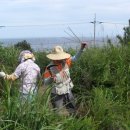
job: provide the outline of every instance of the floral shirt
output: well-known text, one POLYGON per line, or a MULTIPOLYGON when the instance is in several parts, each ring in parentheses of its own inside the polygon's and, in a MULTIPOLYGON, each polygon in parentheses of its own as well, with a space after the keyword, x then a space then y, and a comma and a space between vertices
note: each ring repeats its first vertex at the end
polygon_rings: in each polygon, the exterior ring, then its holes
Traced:
POLYGON ((36 84, 37 84, 38 77, 40 77, 40 70, 39 66, 35 63, 34 62, 33 60, 29 59, 24 62, 18 65, 14 73, 14 74, 16 77, 21 79, 21 83, 20 92, 25 94, 32 93, 36 92, 37 88, 36 84))

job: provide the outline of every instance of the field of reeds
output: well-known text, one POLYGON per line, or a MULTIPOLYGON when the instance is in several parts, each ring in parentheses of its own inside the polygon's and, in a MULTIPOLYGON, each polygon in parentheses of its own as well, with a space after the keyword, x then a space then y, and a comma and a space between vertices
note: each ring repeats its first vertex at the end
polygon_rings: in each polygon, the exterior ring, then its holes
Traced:
MULTIPOLYGON (((75 86, 73 89, 73 92, 76 100, 77 108, 77 114, 72 116, 60 116, 55 113, 52 108, 50 104, 50 93, 51 85, 45 91, 42 87, 42 78, 39 82, 39 92, 35 99, 31 102, 25 102, 24 104, 19 101, 19 97, 18 88, 19 81, 11 82, 0 79, 0 130, 130 130, 130 46, 114 46, 111 44, 99 48, 93 47, 86 49, 78 61, 74 63, 71 69, 71 76, 75 86)), ((16 49, 13 47, 4 47, 0 46, 0 69, 8 73, 12 73, 18 64, 17 61, 20 50, 16 49)), ((34 52, 36 59, 36 63, 41 67, 41 73, 43 73, 45 66, 50 62, 46 57, 46 52, 34 52)), ((75 50, 71 49, 68 51, 73 55, 75 54, 75 50)))

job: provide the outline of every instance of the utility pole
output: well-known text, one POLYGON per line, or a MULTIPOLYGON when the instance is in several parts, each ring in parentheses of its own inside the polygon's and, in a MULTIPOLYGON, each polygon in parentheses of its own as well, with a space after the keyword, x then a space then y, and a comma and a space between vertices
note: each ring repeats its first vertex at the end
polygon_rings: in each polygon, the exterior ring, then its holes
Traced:
POLYGON ((89 23, 92 23, 94 26, 94 37, 93 42, 94 40, 94 47, 96 44, 96 24, 99 23, 97 24, 102 24, 104 22, 98 21, 96 19, 96 13, 94 16, 94 21, 89 23))
POLYGON ((127 28, 128 28, 128 33, 130 33, 130 19, 128 20, 129 24, 127 28))
POLYGON ((95 47, 96 39, 96 21, 97 23, 96 18, 96 13, 94 16, 94 21, 89 23, 92 23, 94 26, 94 37, 93 42, 94 40, 94 45, 95 47))
POLYGON ((130 44, 130 20, 129 18, 129 22, 128 31, 128 44, 130 44))
POLYGON ((95 13, 94 22, 94 45, 95 47, 96 39, 96 15, 95 13))

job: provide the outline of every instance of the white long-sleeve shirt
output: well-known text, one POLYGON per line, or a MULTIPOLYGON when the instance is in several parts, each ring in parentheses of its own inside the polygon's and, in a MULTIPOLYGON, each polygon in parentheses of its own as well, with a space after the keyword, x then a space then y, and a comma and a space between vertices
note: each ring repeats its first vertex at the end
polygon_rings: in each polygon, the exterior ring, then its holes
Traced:
POLYGON ((18 65, 15 71, 14 70, 14 75, 18 78, 22 79, 21 80, 20 92, 26 94, 30 93, 34 93, 37 89, 36 83, 37 84, 38 77, 40 77, 40 69, 39 67, 36 63, 35 64, 33 60, 29 59, 24 62, 18 65))

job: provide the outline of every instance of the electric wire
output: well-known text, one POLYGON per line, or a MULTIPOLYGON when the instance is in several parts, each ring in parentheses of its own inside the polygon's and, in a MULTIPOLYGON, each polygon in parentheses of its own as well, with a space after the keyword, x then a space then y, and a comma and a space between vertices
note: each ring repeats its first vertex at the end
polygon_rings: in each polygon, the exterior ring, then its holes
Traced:
MULTIPOLYGON (((72 22, 60 23, 56 23, 42 24, 35 24, 29 25, 31 24, 21 25, 1 25, 0 28, 11 27, 36 27, 49 26, 62 26, 69 25, 82 24, 94 24, 94 22, 83 21, 81 22, 72 22)), ((101 24, 111 24, 115 25, 115 24, 128 26, 128 24, 124 23, 109 22, 102 21, 96 21, 96 23, 101 24)))

